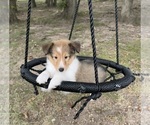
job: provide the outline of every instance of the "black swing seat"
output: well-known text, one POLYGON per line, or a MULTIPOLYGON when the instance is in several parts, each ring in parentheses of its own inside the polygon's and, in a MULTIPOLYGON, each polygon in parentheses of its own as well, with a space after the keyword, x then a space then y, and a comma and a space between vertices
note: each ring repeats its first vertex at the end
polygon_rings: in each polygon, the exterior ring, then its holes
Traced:
MULTIPOLYGON (((126 87, 132 82, 136 79, 135 78, 130 70, 124 66, 118 64, 112 61, 101 59, 97 58, 97 64, 99 64, 103 65, 107 67, 110 67, 115 70, 120 72, 123 76, 122 78, 110 80, 111 81, 107 81, 97 84, 99 85, 92 83, 79 82, 63 81, 60 86, 58 86, 55 90, 67 91, 70 92, 87 93, 107 92, 116 91, 126 87)), ((44 69, 40 71, 38 70, 33 69, 33 67, 46 63, 46 58, 44 57, 42 58, 34 59, 28 62, 27 61, 27 66, 24 65, 24 63, 21 67, 21 76, 30 83, 34 85, 35 86, 43 87, 44 88, 48 88, 49 83, 50 79, 44 84, 38 84, 36 81, 36 79, 38 75, 32 72, 32 70, 36 71, 39 73, 43 71, 44 71, 44 69)), ((93 60, 93 57, 90 57, 78 56, 78 58, 80 61, 85 60, 93 60)))

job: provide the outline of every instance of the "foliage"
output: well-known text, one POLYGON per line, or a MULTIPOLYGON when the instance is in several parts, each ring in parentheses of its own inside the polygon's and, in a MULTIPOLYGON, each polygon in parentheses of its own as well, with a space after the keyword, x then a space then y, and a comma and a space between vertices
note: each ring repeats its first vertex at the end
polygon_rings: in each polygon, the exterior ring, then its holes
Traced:
POLYGON ((66 0, 59 0, 58 5, 57 4, 58 8, 63 9, 67 6, 66 0))

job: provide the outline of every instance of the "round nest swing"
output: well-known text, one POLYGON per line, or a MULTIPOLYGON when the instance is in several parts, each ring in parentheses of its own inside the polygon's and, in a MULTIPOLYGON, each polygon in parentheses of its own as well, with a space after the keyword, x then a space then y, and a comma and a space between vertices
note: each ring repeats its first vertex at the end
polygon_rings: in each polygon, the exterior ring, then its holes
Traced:
MULTIPOLYGON (((75 116, 74 119, 76 119, 83 110, 87 104, 91 99, 95 100, 100 97, 102 92, 107 92, 116 91, 126 87, 132 82, 136 79, 135 78, 130 70, 124 66, 119 64, 119 52, 118 31, 118 13, 117 0, 115 0, 115 15, 116 23, 115 21, 116 27, 116 62, 111 61, 109 60, 101 59, 96 57, 96 49, 94 31, 94 27, 92 9, 92 0, 88 0, 89 11, 90 23, 91 37, 93 52, 93 57, 88 57, 78 56, 79 61, 88 60, 93 60, 94 64, 95 78, 95 84, 93 83, 75 82, 67 81, 63 81, 60 86, 58 86, 55 90, 67 91, 67 92, 88 93, 92 93, 90 94, 92 95, 83 97, 77 101, 75 103, 72 107, 73 108, 77 103, 83 99, 86 99, 85 103, 82 106, 75 116), (109 75, 108 76, 103 83, 98 83, 98 78, 97 65, 99 65, 99 64, 103 66, 109 75)), ((32 61, 27 61, 28 55, 28 48, 29 38, 30 26, 31 6, 31 0, 29 0, 28 3, 27 27, 26 34, 26 39, 25 58, 25 62, 21 67, 21 74, 22 78, 23 78, 30 83, 33 84, 35 90, 35 94, 38 94, 38 91, 37 86, 45 88, 49 88, 48 87, 50 80, 50 79, 44 84, 39 85, 36 81, 37 76, 43 71, 45 70, 46 57, 45 59, 45 57, 31 60, 32 61), (40 70, 36 69, 36 66, 40 66, 38 65, 42 65, 44 69, 40 70)), ((75 23, 76 18, 80 2, 80 0, 78 0, 76 8, 72 25, 69 37, 69 41, 71 38, 72 34, 75 23)))
MULTIPOLYGON (((117 71, 116 73, 113 73, 107 69, 106 69, 109 74, 108 78, 103 82, 98 84, 90 83, 79 82, 63 81, 60 86, 58 86, 55 90, 67 91, 70 92, 87 93, 105 92, 107 92, 116 91, 126 87, 127 86, 132 82, 134 81, 134 77, 129 69, 112 61, 101 59, 97 58, 97 63, 105 66, 113 69, 117 71), (116 79, 116 76, 119 74, 123 74, 123 77, 118 79, 116 79), (111 78, 114 80, 108 81, 106 80, 109 79, 111 78)), ((50 79, 44 84, 39 84, 36 82, 37 74, 39 74, 43 71, 45 70, 44 65, 46 62, 46 58, 44 57, 42 58, 40 58, 32 60, 27 63, 27 69, 24 64, 21 67, 21 73, 22 77, 28 81, 30 83, 37 86, 45 88, 48 88, 49 83, 50 79), (36 70, 34 67, 38 66, 42 64, 43 68, 42 70, 36 70)), ((80 61, 87 60, 93 60, 93 58, 91 57, 87 57, 79 56, 77 57, 80 61)))

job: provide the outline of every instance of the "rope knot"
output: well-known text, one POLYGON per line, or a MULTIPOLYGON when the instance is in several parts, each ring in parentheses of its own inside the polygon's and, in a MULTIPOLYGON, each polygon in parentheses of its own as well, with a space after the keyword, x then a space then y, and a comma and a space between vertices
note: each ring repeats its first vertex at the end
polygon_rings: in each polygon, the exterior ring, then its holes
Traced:
POLYGON ((101 97, 102 93, 100 92, 96 92, 98 93, 92 93, 91 95, 91 99, 96 100, 101 97))
POLYGON ((86 99, 86 100, 83 104, 79 110, 76 114, 74 118, 75 119, 77 119, 82 111, 83 111, 86 106, 87 106, 88 102, 90 102, 91 99, 95 100, 101 97, 102 93, 101 95, 101 92, 96 92, 98 93, 93 93, 89 96, 86 96, 82 97, 73 104, 71 108, 74 108, 76 105, 78 103, 84 99, 86 99))

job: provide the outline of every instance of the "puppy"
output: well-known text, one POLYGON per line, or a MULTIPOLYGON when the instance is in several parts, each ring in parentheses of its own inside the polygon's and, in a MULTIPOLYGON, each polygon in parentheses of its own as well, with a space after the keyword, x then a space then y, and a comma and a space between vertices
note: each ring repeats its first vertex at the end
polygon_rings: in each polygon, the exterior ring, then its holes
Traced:
MULTIPOLYGON (((43 48, 43 51, 47 57, 46 70, 41 73, 36 79, 37 83, 41 84, 47 82, 48 78, 51 78, 50 84, 49 84, 48 89, 45 90, 48 91, 49 91, 55 88, 60 85, 62 81, 68 81, 87 82, 95 82, 94 78, 94 69, 92 61, 87 60, 81 61, 79 61, 75 55, 75 53, 79 53, 80 51, 80 43, 76 42, 72 42, 68 40, 59 40, 57 41, 48 43, 48 44, 43 45, 42 50, 43 48)), ((106 73, 104 69, 102 67, 98 66, 99 80, 99 82, 103 82, 104 81, 106 77, 106 73)))

